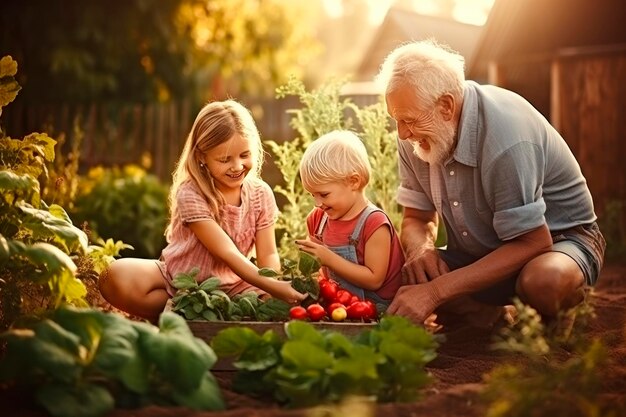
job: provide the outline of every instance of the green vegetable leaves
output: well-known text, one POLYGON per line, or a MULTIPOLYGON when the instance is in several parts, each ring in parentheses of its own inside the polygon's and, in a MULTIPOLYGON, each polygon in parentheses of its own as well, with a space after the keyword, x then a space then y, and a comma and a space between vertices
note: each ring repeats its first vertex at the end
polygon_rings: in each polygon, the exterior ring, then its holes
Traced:
POLYGON ((97 417, 108 413, 116 406, 135 406, 153 403, 179 405, 205 410, 224 409, 218 385, 209 371, 217 359, 213 350, 200 339, 194 337, 183 318, 171 312, 162 313, 159 328, 144 323, 134 322, 117 315, 86 309, 58 309, 48 318, 33 324, 31 328, 11 330, 0 335, 7 343, 7 353, 0 365, 0 382, 13 382, 32 386, 36 400, 53 416, 76 417, 97 417))
POLYGON ((172 310, 190 320, 222 321, 226 320, 235 321, 280 321, 288 319, 290 305, 280 300, 271 298, 265 301, 260 299, 257 293, 251 291, 246 293, 236 295, 231 298, 225 293, 219 289, 220 281, 218 277, 211 277, 198 284, 196 279, 199 269, 195 268, 188 273, 181 273, 176 275, 173 280, 173 286, 178 290, 172 301, 172 310))
POLYGON ((262 396, 270 394, 279 402, 294 407, 305 407, 338 400, 351 394, 377 397, 380 402, 412 400, 419 396, 419 389, 424 387, 431 379, 423 367, 436 356, 437 343, 432 335, 422 328, 414 325, 404 318, 391 316, 383 318, 377 326, 360 334, 354 341, 337 332, 316 330, 311 324, 294 320, 285 325, 286 340, 281 339, 271 330, 260 336, 249 328, 241 327, 225 329, 213 338, 211 345, 219 357, 235 357, 234 366, 239 370, 233 386, 241 392, 262 396))

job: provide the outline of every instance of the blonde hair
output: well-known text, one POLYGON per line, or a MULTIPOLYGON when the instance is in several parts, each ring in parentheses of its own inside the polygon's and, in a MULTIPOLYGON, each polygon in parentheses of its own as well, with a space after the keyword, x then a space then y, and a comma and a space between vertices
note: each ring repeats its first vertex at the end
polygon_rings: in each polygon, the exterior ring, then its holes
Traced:
POLYGON ((354 132, 337 130, 326 134, 311 143, 305 151, 301 160, 299 170, 303 185, 307 188, 317 185, 346 180, 351 175, 358 174, 361 179, 361 188, 365 187, 369 182, 371 167, 366 149, 359 137, 354 132))
POLYGON ((376 78, 376 82, 381 85, 386 95, 407 84, 413 88, 419 98, 423 101, 422 110, 426 110, 438 100, 443 94, 450 93, 458 100, 462 99, 465 78, 464 71, 465 62, 464 57, 445 45, 439 43, 433 39, 412 42, 401 45, 391 52, 385 59, 376 78))
POLYGON ((177 205, 176 195, 181 185, 189 181, 195 182, 207 201, 218 222, 221 218, 221 211, 224 204, 223 196, 216 188, 212 177, 209 171, 201 162, 203 155, 213 148, 229 140, 236 134, 248 140, 252 154, 253 166, 247 176, 259 178, 264 159, 264 154, 259 133, 250 112, 241 104, 233 100, 207 103, 199 112, 187 137, 184 147, 173 174, 172 184, 169 195, 170 215, 170 222, 165 235, 169 237, 177 205))

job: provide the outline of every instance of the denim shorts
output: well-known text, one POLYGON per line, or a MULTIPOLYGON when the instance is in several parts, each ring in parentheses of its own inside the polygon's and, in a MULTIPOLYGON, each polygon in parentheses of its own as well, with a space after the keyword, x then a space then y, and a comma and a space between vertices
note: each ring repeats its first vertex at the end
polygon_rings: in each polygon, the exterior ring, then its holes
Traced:
MULTIPOLYGON (((555 231, 551 232, 553 243, 552 251, 564 253, 575 261, 583 273, 586 284, 590 286, 595 285, 604 261, 604 255, 606 243, 596 222, 590 224, 582 225, 561 231, 555 231)), ((515 290, 517 277, 513 277, 471 295, 474 300, 488 304, 497 305, 508 304, 512 298, 516 296, 515 290)), ((463 252, 456 250, 438 249, 439 254, 451 270, 457 269, 468 265, 478 260, 478 258, 463 252)))

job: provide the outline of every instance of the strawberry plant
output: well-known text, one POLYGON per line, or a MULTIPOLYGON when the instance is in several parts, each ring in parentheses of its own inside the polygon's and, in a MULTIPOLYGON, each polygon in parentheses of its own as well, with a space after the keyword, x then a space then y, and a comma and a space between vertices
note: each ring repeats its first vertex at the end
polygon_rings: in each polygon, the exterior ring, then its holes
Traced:
POLYGON ((201 410, 224 409, 220 391, 210 369, 216 361, 215 352, 201 340, 193 336, 184 319, 174 313, 166 312, 160 316, 159 329, 146 323, 130 321, 121 316, 90 309, 61 308, 51 312, 46 318, 23 328, 15 328, 0 335, 7 343, 7 352, 0 365, 0 382, 30 393, 36 403, 45 408, 52 416, 75 417, 96 417, 105 415, 115 408, 136 408, 150 404, 179 405, 201 410))
POLYGON ((239 392, 262 397, 271 396, 281 404, 291 407, 306 407, 331 402, 335 402, 352 395, 372 396, 380 402, 411 401, 419 397, 421 388, 427 385, 431 378, 423 367, 436 357, 437 342, 432 334, 401 317, 391 316, 382 319, 373 329, 364 331, 353 340, 336 331, 316 330, 311 324, 300 321, 291 321, 285 325, 286 340, 270 330, 261 335, 246 327, 234 327, 222 330, 211 340, 211 345, 219 358, 234 358, 233 364, 237 371, 233 387, 239 392))

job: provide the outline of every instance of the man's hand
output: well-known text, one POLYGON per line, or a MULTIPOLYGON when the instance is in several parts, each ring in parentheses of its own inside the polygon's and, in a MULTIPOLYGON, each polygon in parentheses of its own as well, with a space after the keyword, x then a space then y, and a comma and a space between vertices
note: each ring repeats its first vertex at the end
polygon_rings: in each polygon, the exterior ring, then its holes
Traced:
POLYGON ((450 271, 449 267, 439 256, 436 248, 431 247, 409 255, 402 270, 403 284, 405 285, 422 284, 434 279, 450 271))
POLYGON ((387 311, 390 314, 404 316, 416 324, 421 325, 425 325, 425 323, 434 312, 440 303, 436 282, 428 282, 428 283, 416 285, 406 285, 400 287, 387 311))

